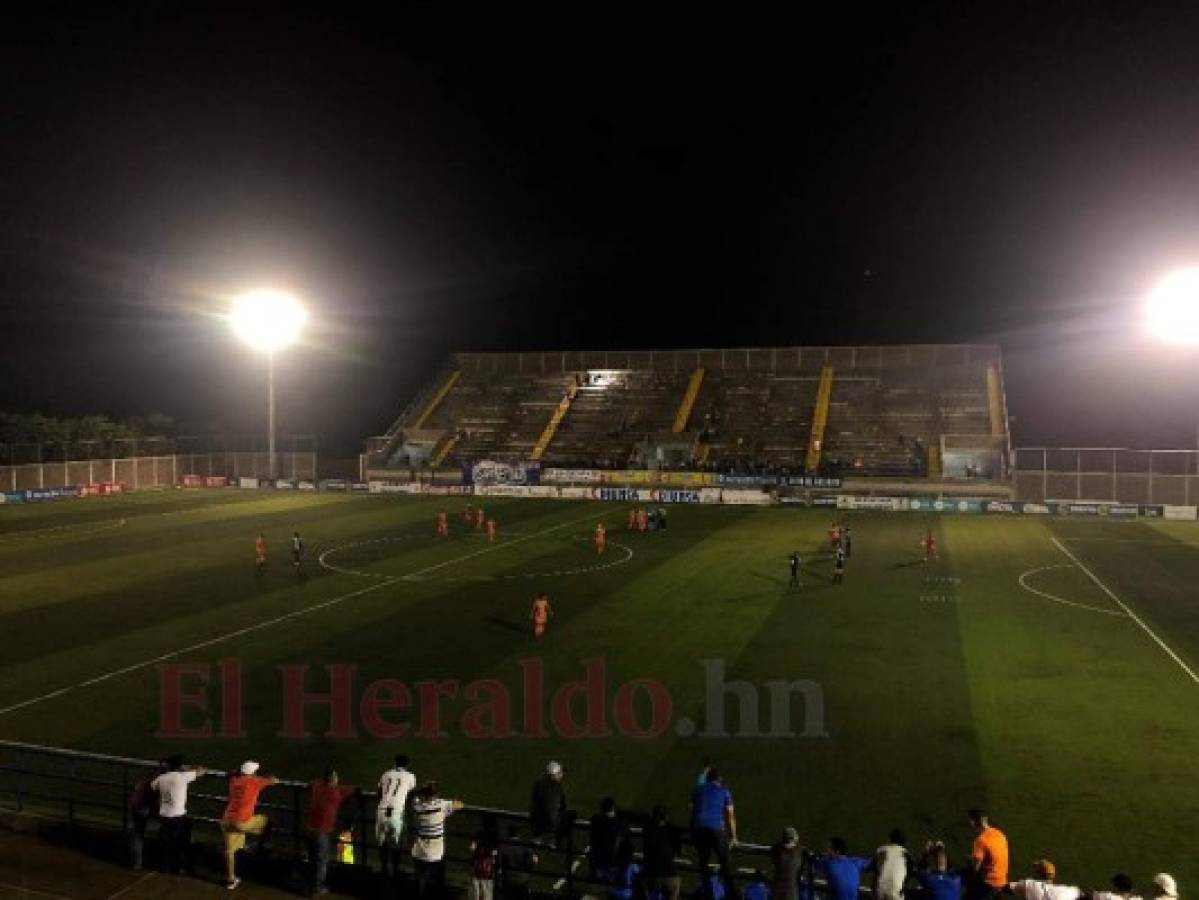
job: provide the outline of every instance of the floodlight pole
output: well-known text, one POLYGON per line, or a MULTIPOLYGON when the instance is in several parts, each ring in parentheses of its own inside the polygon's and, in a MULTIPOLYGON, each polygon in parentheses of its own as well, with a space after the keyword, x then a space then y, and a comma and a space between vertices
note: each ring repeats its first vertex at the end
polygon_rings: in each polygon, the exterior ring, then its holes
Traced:
POLYGON ((269 477, 273 484, 277 477, 276 440, 275 403, 274 378, 274 350, 267 350, 268 381, 268 465, 269 477))

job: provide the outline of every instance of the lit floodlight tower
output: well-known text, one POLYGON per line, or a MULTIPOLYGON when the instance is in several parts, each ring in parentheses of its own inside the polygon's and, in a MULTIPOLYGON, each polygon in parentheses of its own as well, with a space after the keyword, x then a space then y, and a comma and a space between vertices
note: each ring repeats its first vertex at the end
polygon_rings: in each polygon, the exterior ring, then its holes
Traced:
POLYGON ((1173 272, 1161 280, 1148 297, 1147 322, 1150 333, 1160 340, 1174 344, 1199 345, 1199 268, 1189 268, 1173 272))
POLYGON ((257 290, 241 295, 235 299, 229 315, 229 320, 237 336, 252 347, 266 353, 268 369, 268 437, 269 477, 273 482, 277 476, 275 409, 273 367, 274 354, 296 340, 307 317, 305 310, 295 298, 285 293, 266 290, 257 290))

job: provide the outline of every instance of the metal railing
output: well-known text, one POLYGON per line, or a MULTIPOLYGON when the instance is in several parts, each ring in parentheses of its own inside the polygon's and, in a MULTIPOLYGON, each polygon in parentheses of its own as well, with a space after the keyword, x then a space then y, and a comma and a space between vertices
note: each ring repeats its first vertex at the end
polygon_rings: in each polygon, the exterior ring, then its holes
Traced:
MULTIPOLYGON (((138 779, 158 769, 154 761, 0 740, 0 810, 65 821, 71 827, 95 826, 128 830, 131 826, 129 796, 138 779)), ((570 813, 556 846, 532 840, 527 813, 471 804, 447 821, 446 860, 450 876, 465 875, 470 863, 470 842, 488 820, 502 826, 501 843, 533 849, 540 861, 529 877, 535 893, 570 896, 591 886, 598 893, 613 885, 593 879, 587 871, 589 824, 570 813), (514 824, 517 834, 508 835, 514 824)), ((289 847, 291 862, 301 864, 305 850, 304 814, 310 783, 287 780, 265 790, 257 808, 271 820, 272 845, 289 847)), ((343 804, 341 821, 351 825, 354 866, 376 871, 380 851, 373 839, 377 796, 365 790, 343 804)), ((201 843, 218 834, 226 793, 209 787, 229 773, 208 769, 208 777, 196 780, 189 794, 189 813, 201 843)), ((736 878, 747 880, 769 860, 768 846, 741 842, 733 849, 736 878)), ((678 861, 681 876, 694 882, 699 877, 698 865, 684 857, 678 861)), ((639 834, 642 817, 623 813, 633 835, 639 834)))

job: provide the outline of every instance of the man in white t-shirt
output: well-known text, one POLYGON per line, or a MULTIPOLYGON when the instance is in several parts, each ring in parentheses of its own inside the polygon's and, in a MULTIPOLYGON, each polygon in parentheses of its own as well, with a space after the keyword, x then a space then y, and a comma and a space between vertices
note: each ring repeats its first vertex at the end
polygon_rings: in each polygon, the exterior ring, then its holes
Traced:
POLYGON ((459 800, 446 800, 439 798, 436 783, 429 782, 419 789, 412 804, 413 823, 415 836, 412 852, 416 877, 418 900, 441 892, 444 882, 445 823, 448 816, 463 808, 464 804, 459 800))
POLYGON ((1079 887, 1056 884, 1056 867, 1050 860, 1042 859, 1033 863, 1033 878, 1011 883, 1010 890, 1020 900, 1079 900, 1081 893, 1079 887))
POLYGON ((208 773, 205 768, 185 769, 182 755, 174 755, 167 760, 167 771, 157 776, 150 784, 151 789, 158 793, 159 799, 160 834, 165 844, 168 870, 173 874, 178 874, 181 867, 190 875, 195 873, 191 852, 191 821, 187 813, 187 801, 188 785, 197 778, 208 773))
MULTIPOLYGON (((877 900, 902 900, 907 874, 913 869, 911 856, 905 845, 905 836, 901 830, 893 829, 890 834, 890 842, 876 849, 874 860, 875 877, 874 884, 874 895, 877 900)), ((844 537, 845 528, 841 532, 844 537)))
POLYGON ((1092 900, 1141 900, 1140 896, 1134 893, 1132 880, 1127 874, 1119 873, 1112 877, 1112 891, 1094 891, 1091 895, 1092 900))
POLYGON ((405 754, 395 756, 395 767, 382 774, 377 787, 378 797, 376 820, 376 839, 381 851, 382 866, 384 875, 390 874, 398 877, 400 857, 399 851, 405 812, 409 794, 416 786, 415 775, 408 770, 409 760, 405 754))

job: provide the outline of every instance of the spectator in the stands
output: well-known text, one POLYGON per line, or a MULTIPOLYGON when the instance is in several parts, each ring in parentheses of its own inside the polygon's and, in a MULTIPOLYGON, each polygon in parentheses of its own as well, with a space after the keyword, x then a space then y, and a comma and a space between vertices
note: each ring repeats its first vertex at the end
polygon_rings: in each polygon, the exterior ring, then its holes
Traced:
POLYGON ((143 869, 145 836, 150 819, 154 816, 156 799, 151 784, 160 775, 167 771, 166 763, 160 763, 156 769, 144 772, 136 781, 130 793, 128 805, 130 828, 130 866, 135 870, 143 869))
POLYGON ((961 900, 963 889, 962 879, 958 873, 950 870, 944 842, 930 841, 926 846, 923 862, 916 874, 927 900, 961 900))
POLYGON ((530 895, 531 874, 539 861, 535 852, 520 841, 518 826, 514 823, 509 825, 506 839, 500 846, 499 853, 500 875, 500 886, 503 894, 522 900, 530 895))
MULTIPOLYGON (((911 856, 906 847, 905 835, 897 828, 891 831, 888 843, 881 846, 875 851, 874 866, 875 875, 874 884, 874 897, 878 900, 901 900, 908 874, 911 868, 911 856)), ((841 540, 845 546, 844 532, 841 540)))
POLYGON ((561 764, 551 760, 546 766, 544 773, 534 782, 531 792, 530 807, 530 820, 534 841, 548 842, 556 846, 566 824, 567 801, 563 784, 564 774, 561 764))
POLYGON ((591 877, 595 881, 608 882, 613 880, 616 874, 617 850, 627 834, 627 828, 617 815, 615 799, 611 797, 606 797, 602 800, 600 810, 590 818, 590 841, 588 853, 591 877))
MULTIPOLYGON (((720 773, 714 768, 709 770, 706 782, 693 788, 691 802, 691 829, 700 869, 706 873, 709 862, 714 854, 719 865, 726 895, 731 898, 736 894, 729 850, 737 841, 736 820, 732 794, 724 787, 720 773)), ((710 891, 708 880, 704 880, 705 887, 710 891)))
POLYGON ((1140 900, 1140 896, 1134 893, 1134 887, 1132 879, 1126 874, 1118 873, 1111 880, 1113 891, 1096 891, 1091 894, 1091 900, 1140 900))
POLYGON ((206 774, 207 770, 201 767, 185 769, 182 755, 174 755, 167 759, 167 771, 154 778, 150 786, 159 796, 160 837, 165 845, 167 869, 172 874, 178 874, 181 869, 190 875, 194 874, 191 840, 191 820, 187 813, 188 785, 197 778, 206 774))
POLYGON ((470 900, 493 900, 495 881, 499 866, 499 852, 498 829, 494 816, 486 815, 483 820, 481 829, 474 835, 470 847, 472 856, 471 869, 470 900))
POLYGON ((1056 866, 1046 858, 1033 862, 1033 877, 1009 884, 1010 892, 1021 900, 1078 900, 1081 893, 1078 887, 1056 884, 1056 866))
POLYGON ((770 884, 764 872, 756 869, 751 878, 742 891, 742 896, 743 900, 771 900, 771 891, 770 884))
POLYGON ((632 900, 635 888, 641 868, 634 860, 634 848, 627 836, 621 840, 617 849, 614 875, 608 893, 609 900, 632 900))
POLYGON ((228 788, 228 798, 221 822, 221 828, 224 838, 224 850, 227 888, 234 889, 240 882, 235 873, 236 853, 245 847, 247 835, 258 835, 258 853, 263 852, 270 825, 267 815, 254 813, 258 798, 262 789, 279 783, 277 776, 258 776, 259 762, 247 761, 240 766, 239 773, 230 777, 228 788))
POLYGON ((432 896, 440 896, 444 887, 445 824, 449 816, 463 808, 464 804, 459 800, 444 800, 438 796, 437 784, 429 781, 419 789, 412 804, 412 815, 415 837, 412 849, 416 879, 416 895, 420 900, 432 896))
POLYGON ((838 837, 832 837, 825 856, 819 863, 819 868, 825 876, 828 886, 827 894, 828 900, 857 900, 862 875, 873 863, 869 858, 850 856, 845 839, 838 837))
POLYGON ((967 814, 975 836, 972 849, 972 881, 969 891, 973 900, 991 900, 1008 886, 1009 851, 1007 839, 1003 832, 991 825, 987 812, 980 809, 971 809, 967 814))
POLYGON ((779 841, 771 847, 771 857, 774 864, 774 874, 772 892, 773 900, 799 900, 799 878, 804 856, 803 848, 799 846, 798 833, 793 827, 786 827, 779 841))
POLYGON ((1176 881, 1171 875, 1164 873, 1160 873, 1154 876, 1153 883, 1154 888, 1153 893, 1154 900, 1178 900, 1178 891, 1176 881))
POLYGON ((358 789, 352 785, 340 785, 338 773, 331 769, 325 772, 322 778, 312 782, 309 791, 309 808, 305 823, 309 848, 309 862, 311 869, 311 894, 327 894, 326 879, 336 840, 338 809, 345 800, 356 793, 358 789))
POLYGON ((681 853, 681 839, 678 829, 669 822, 665 807, 657 804, 652 811, 650 819, 643 831, 643 888, 642 897, 654 897, 660 900, 679 900, 680 880, 676 861, 681 853))

